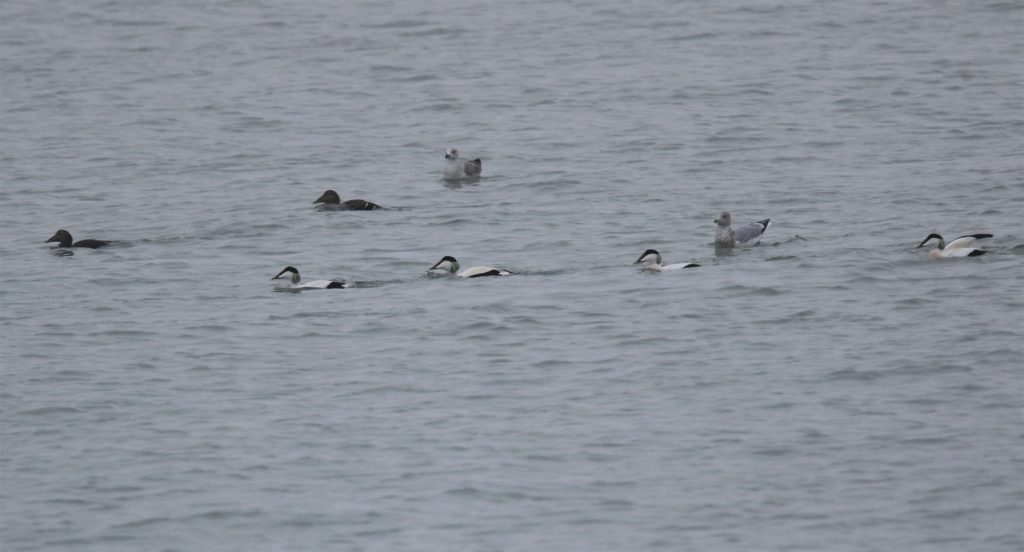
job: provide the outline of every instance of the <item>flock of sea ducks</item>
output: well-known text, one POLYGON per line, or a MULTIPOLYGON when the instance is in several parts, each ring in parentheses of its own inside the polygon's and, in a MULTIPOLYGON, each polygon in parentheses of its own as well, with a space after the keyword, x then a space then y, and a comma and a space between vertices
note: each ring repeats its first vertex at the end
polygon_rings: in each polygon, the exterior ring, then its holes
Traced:
MULTIPOLYGON (((715 247, 729 249, 742 245, 755 245, 771 224, 770 219, 765 219, 734 228, 731 224, 730 212, 723 212, 716 218, 715 247)), ((961 236, 947 243, 940 234, 931 233, 917 247, 922 247, 934 243, 937 247, 929 251, 929 257, 937 258, 973 257, 983 255, 988 251, 973 247, 975 240, 994 237, 992 234, 981 233, 961 236)), ((460 157, 457 149, 450 148, 445 151, 445 165, 443 169, 443 178, 448 181, 477 180, 482 175, 482 162, 480 158, 468 159, 460 157)), ((452 275, 464 278, 473 278, 489 276, 506 276, 514 274, 507 270, 486 266, 477 266, 461 269, 459 262, 453 256, 445 256, 428 269, 428 273, 452 275)), ((299 272, 294 266, 287 266, 271 279, 289 279, 292 289, 342 289, 354 287, 354 283, 336 280, 317 280, 302 282, 299 272)), ((371 210, 382 209, 380 205, 361 199, 342 200, 334 190, 326 190, 314 203, 320 210, 371 210)), ((686 263, 664 264, 660 252, 648 248, 635 262, 647 270, 662 271, 700 267, 699 263, 686 263)), ((68 230, 60 229, 46 243, 57 242, 57 248, 69 248, 74 247, 94 249, 118 243, 113 241, 89 239, 74 241, 68 230)))

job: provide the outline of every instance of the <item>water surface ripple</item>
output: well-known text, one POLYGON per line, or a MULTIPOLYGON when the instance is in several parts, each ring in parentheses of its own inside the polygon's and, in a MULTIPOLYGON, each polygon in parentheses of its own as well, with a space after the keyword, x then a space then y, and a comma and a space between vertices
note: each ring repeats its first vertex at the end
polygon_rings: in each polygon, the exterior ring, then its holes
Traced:
POLYGON ((1024 548, 1021 345, 1024 331, 1023 9, 1015 2, 500 2, 167 2, 7 0, 0 18, 2 305, 0 312, 0 548, 11 551, 212 550, 1019 550, 1024 548), (928 234, 996 233, 986 257, 932 263, 913 247, 928 234), (716 256, 712 220, 725 208, 741 223, 771 217, 773 224, 759 247, 716 256), (468 280, 423 277, 424 270, 443 256, 515 270, 513 278, 468 280), (366 286, 329 292, 275 293, 271 277, 289 264, 309 278, 344 278, 366 286), (54 256, 42 242, 60 227, 82 238, 126 240, 131 246, 54 256), (439 181, 446 146, 484 160, 481 182, 453 184, 439 181), (319 212, 311 204, 327 188, 391 208, 372 212, 319 212), (672 262, 700 261, 699 269, 645 275, 629 264, 650 247, 672 262))

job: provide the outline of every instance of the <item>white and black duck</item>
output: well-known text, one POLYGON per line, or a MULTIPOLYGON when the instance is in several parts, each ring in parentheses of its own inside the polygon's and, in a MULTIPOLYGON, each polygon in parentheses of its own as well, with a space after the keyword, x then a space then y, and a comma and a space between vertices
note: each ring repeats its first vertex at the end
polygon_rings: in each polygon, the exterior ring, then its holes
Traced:
POLYGON ((502 269, 485 266, 474 266, 460 271, 460 266, 458 261, 452 256, 445 256, 427 271, 438 271, 464 278, 472 278, 490 276, 509 276, 512 272, 502 269))
POLYGON ((946 243, 941 235, 934 233, 927 236, 917 247, 923 247, 933 242, 937 245, 937 248, 929 251, 929 257, 935 258, 974 257, 986 254, 989 251, 973 247, 975 240, 990 238, 994 236, 991 234, 983 233, 961 236, 947 243, 946 243))
POLYGON ((658 251, 653 249, 647 249, 633 264, 644 264, 644 269, 656 271, 676 270, 680 269, 700 267, 701 265, 697 263, 678 263, 663 265, 662 257, 658 251))
POLYGON ((352 284, 343 281, 333 280, 317 280, 302 282, 299 272, 294 266, 287 266, 271 279, 278 279, 287 278, 290 280, 292 289, 342 289, 352 287, 352 284))

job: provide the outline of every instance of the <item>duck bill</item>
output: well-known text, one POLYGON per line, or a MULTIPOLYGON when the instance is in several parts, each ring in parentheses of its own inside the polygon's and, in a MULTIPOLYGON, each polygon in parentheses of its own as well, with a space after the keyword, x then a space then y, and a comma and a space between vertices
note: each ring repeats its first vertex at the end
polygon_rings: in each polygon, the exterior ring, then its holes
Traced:
POLYGON ((54 234, 53 236, 44 242, 43 243, 59 242, 61 241, 59 235, 60 234, 54 234))
POLYGON ((323 193, 317 200, 313 202, 314 204, 321 203, 326 203, 326 193, 323 193))
POLYGON ((285 270, 280 271, 278 274, 271 278, 272 280, 275 279, 280 279, 287 271, 285 270))

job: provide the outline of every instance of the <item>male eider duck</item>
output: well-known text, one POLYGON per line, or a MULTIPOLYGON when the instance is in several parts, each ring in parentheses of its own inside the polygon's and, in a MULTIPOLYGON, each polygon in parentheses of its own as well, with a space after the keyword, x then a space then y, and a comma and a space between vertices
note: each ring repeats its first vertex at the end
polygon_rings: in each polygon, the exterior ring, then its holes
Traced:
POLYGON ((985 233, 961 236, 946 244, 941 235, 933 233, 927 236, 917 247, 919 248, 925 246, 933 240, 937 240, 938 249, 929 250, 929 257, 934 258, 971 257, 983 255, 989 251, 971 247, 976 239, 990 238, 994 235, 985 233))
POLYGON ((427 271, 439 270, 465 278, 472 278, 488 276, 507 276, 511 274, 509 271, 492 267, 480 266, 471 267, 459 272, 459 262, 453 257, 449 256, 445 256, 427 271))
POLYGON ((57 242, 59 248, 78 247, 89 248, 94 249, 110 245, 111 241, 89 239, 81 240, 74 242, 71 234, 66 230, 60 229, 50 238, 43 243, 57 242))
POLYGON ((343 281, 327 280, 317 280, 305 282, 300 284, 300 275, 297 269, 291 266, 287 266, 275 276, 271 279, 281 279, 285 274, 290 273, 290 278, 293 289, 342 289, 352 287, 352 285, 343 281))
POLYGON ((452 180, 475 179, 481 177, 482 167, 482 162, 480 158, 469 160, 459 157, 458 149, 452 148, 447 148, 445 154, 446 163, 443 172, 443 178, 446 180, 452 180))
POLYGON ((733 248, 738 244, 757 243, 760 236, 770 227, 770 219, 766 219, 748 224, 744 226, 733 229, 731 226, 731 214, 728 212, 723 212, 714 221, 717 225, 715 237, 715 246, 719 248, 733 248))
POLYGON ((644 269, 656 271, 675 270, 689 268, 700 267, 701 265, 697 263, 678 263, 666 265, 662 265, 662 258, 658 251, 651 249, 647 249, 633 264, 644 264, 644 269))
POLYGON ((360 199, 354 199, 342 202, 338 194, 332 190, 326 190, 313 204, 323 204, 322 208, 337 210, 371 210, 380 209, 383 207, 368 201, 360 199))

